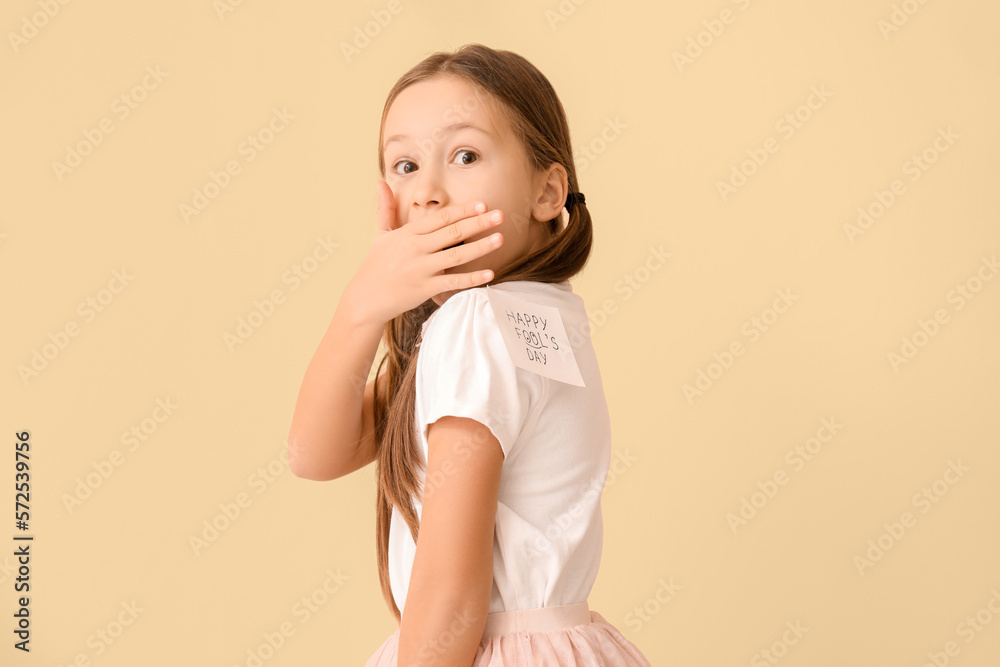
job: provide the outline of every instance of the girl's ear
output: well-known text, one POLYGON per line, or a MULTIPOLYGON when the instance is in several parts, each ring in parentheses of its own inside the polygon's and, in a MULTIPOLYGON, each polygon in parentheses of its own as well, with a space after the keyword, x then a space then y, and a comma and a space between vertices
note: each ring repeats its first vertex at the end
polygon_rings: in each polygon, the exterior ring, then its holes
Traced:
POLYGON ((546 171, 542 173, 539 177, 537 190, 539 194, 533 205, 532 214, 537 220, 550 220, 560 216, 569 192, 568 183, 568 176, 565 168, 560 163, 552 163, 546 171))

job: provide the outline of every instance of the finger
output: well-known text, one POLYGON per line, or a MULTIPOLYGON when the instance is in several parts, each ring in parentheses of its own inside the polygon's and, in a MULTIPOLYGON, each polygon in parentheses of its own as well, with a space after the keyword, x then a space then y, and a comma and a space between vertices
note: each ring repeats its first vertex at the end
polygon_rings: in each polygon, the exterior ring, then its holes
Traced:
POLYGON ((459 274, 459 281, 464 288, 479 286, 492 280, 495 276, 494 272, 490 269, 485 269, 467 273, 459 274))
POLYGON ((396 205, 395 198, 390 187, 383 179, 379 178, 377 182, 377 200, 376 209, 377 227, 379 231, 389 232, 394 228, 396 217, 396 205))
POLYGON ((495 210, 462 220, 441 229, 429 236, 432 240, 431 247, 432 251, 447 249, 460 244, 467 244, 471 238, 501 224, 505 220, 504 215, 500 210, 495 210))
MULTIPOLYGON (((416 223, 409 223, 417 234, 431 234, 470 217, 486 212, 487 208, 485 203, 480 201, 474 201, 461 205, 448 206, 416 223)), ((456 241, 462 239, 456 237, 456 241)))
POLYGON ((460 266, 485 255, 497 249, 503 245, 503 235, 499 231, 482 239, 469 243, 465 243, 456 247, 447 248, 433 254, 436 261, 435 269, 439 271, 453 267, 460 266))
POLYGON ((488 269, 465 273, 455 274, 450 274, 438 276, 439 281, 436 288, 439 294, 446 294, 450 297, 453 294, 468 288, 480 286, 494 279, 495 275, 493 271, 488 269))

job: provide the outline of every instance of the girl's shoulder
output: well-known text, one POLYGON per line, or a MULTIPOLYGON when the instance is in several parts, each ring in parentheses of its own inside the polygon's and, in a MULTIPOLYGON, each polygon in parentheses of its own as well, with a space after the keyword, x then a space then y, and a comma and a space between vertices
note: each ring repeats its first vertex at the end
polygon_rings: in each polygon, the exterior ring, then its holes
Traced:
POLYGON ((461 328, 461 323, 465 322, 467 329, 475 328, 472 321, 478 317, 488 319, 500 309, 491 304, 490 293, 498 292, 505 298, 503 304, 521 302, 559 308, 561 317, 571 317, 575 314, 585 313, 583 302, 580 296, 573 292, 571 284, 567 281, 557 282, 546 282, 522 280, 501 282, 494 285, 483 285, 462 290, 452 295, 427 318, 422 325, 422 334, 426 335, 431 324, 436 321, 446 321, 450 323, 446 328, 454 336, 461 328))

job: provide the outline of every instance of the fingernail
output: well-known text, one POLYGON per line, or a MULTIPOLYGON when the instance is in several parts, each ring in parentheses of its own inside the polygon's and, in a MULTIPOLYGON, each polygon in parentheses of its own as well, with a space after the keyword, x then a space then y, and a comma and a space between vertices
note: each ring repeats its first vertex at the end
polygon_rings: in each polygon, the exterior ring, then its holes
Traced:
POLYGON ((496 221, 500 221, 501 219, 501 213, 498 211, 494 211, 490 217, 491 220, 496 221))
POLYGON ((482 213, 486 211, 486 206, 484 203, 480 202, 481 203, 477 203, 475 207, 475 211, 479 213, 482 213))

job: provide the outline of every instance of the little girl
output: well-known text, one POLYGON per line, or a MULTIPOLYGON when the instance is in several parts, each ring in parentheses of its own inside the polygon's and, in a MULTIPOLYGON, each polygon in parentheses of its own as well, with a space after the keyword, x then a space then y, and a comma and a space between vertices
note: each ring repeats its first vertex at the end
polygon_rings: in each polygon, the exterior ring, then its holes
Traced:
POLYGON ((383 111, 379 142, 378 236, 342 296, 331 323, 305 374, 289 435, 290 467, 298 477, 330 481, 377 460, 377 556, 382 593, 399 626, 367 660, 366 667, 439 665, 650 666, 642 652, 587 603, 601 558, 603 529, 600 499, 610 464, 611 436, 609 415, 584 303, 567 281, 584 268, 592 247, 592 221, 577 182, 565 112, 548 79, 520 55, 473 43, 450 53, 433 53, 400 78, 390 92, 383 111), (388 346, 375 379, 365 384, 382 337, 388 346))

